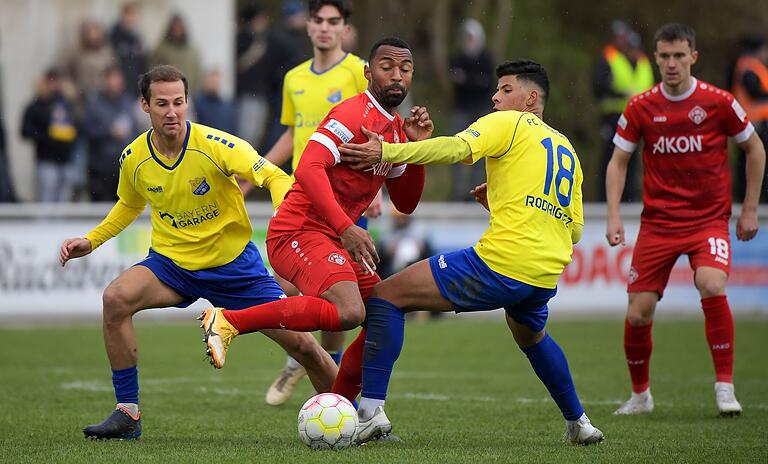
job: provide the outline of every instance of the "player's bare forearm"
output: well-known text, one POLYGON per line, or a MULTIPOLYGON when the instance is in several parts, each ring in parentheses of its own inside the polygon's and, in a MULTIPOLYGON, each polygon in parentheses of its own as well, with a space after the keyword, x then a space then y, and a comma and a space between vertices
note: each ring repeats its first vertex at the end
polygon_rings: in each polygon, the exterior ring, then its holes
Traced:
POLYGON ((290 125, 265 156, 266 159, 276 166, 281 166, 290 159, 293 153, 293 134, 294 128, 290 125))
POLYGON ((766 160, 766 152, 761 140, 756 133, 752 133, 748 140, 739 146, 745 151, 746 163, 746 183, 745 196, 743 200, 743 208, 756 211, 762 186, 766 160))
POLYGON ((616 147, 606 170, 606 197, 608 214, 606 232, 606 238, 610 246, 614 246, 625 243, 623 224, 620 215, 620 201, 625 185, 627 172, 627 168, 631 154, 616 147))

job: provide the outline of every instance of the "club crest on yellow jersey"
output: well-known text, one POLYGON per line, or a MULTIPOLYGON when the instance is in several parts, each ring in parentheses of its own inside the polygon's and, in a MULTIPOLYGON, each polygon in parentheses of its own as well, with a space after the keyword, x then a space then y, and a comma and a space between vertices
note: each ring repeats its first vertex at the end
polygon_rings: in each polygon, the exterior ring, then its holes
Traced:
POLYGON ((341 89, 337 88, 331 88, 333 89, 329 89, 329 93, 327 97, 326 97, 328 102, 335 104, 340 102, 342 98, 342 93, 341 89))
POLYGON ((210 191, 210 187, 205 178, 206 177, 199 177, 193 179, 189 181, 190 185, 191 185, 193 194, 201 196, 204 195, 210 191))

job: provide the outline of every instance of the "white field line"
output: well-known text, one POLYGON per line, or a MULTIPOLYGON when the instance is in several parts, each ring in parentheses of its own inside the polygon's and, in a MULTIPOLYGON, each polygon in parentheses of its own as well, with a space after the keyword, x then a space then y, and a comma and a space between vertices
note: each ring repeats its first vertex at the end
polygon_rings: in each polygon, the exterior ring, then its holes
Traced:
MULTIPOLYGON (((473 395, 450 395, 428 392, 397 392, 388 394, 389 399, 428 401, 493 402, 512 402, 521 404, 548 403, 553 400, 547 396, 538 398, 524 397, 502 398, 493 396, 473 395)), ((108 382, 95 380, 80 380, 60 384, 60 389, 96 392, 110 392, 114 389, 108 382)), ((176 384, 197 384, 210 381, 221 381, 216 377, 200 379, 189 377, 176 377, 174 378, 160 378, 140 380, 140 385, 149 385, 154 386, 176 384)), ((242 390, 236 387, 227 388, 217 387, 199 386, 194 390, 201 393, 211 393, 222 396, 251 396, 252 392, 242 390)), ((581 399, 582 403, 590 405, 619 405, 623 403, 624 399, 581 399)), ((745 407, 763 410, 768 410, 768 403, 743 403, 745 407)), ((656 401, 656 406, 667 407, 672 407, 676 405, 693 403, 677 403, 656 401)))

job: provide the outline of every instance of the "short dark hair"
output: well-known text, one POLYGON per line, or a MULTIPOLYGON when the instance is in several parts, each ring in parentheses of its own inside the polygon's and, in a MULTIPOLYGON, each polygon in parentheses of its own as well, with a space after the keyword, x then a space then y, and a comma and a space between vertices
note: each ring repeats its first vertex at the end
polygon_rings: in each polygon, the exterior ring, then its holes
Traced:
POLYGON ((549 81, 547 73, 545 69, 542 65, 531 60, 523 59, 509 60, 502 63, 496 68, 496 74, 499 79, 504 76, 509 75, 514 75, 520 80, 531 82, 540 87, 543 92, 543 99, 545 103, 549 96, 549 81))
POLYGON ((145 73, 140 76, 138 84, 140 92, 143 98, 149 103, 151 97, 150 88, 150 84, 154 82, 173 82, 182 81, 184 85, 185 100, 188 96, 188 81, 185 75, 177 68, 171 65, 160 65, 154 67, 146 73, 145 73))
POLYGON ((683 40, 688 41, 691 50, 695 50, 695 33, 694 29, 687 25, 677 23, 665 24, 657 30, 654 36, 654 44, 660 41, 667 42, 673 42, 679 40, 683 40))
POLYGON ((310 0, 308 6, 309 16, 311 17, 315 16, 322 7, 327 5, 337 8, 344 22, 348 24, 351 13, 351 6, 346 0, 310 0))
POLYGON ((378 50, 382 46, 392 46, 397 48, 406 49, 411 51, 409 44, 402 39, 394 36, 389 36, 391 37, 386 37, 379 40, 372 46, 368 59, 368 63, 372 63, 378 50))

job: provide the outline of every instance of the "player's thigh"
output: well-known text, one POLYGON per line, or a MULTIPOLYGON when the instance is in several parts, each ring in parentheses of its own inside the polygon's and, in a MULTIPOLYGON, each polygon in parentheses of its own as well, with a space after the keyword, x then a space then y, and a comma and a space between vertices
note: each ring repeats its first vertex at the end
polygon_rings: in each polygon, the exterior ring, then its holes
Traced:
POLYGON ((708 228, 692 236, 690 240, 689 260, 691 267, 694 271, 694 281, 697 288, 703 298, 724 294, 731 263, 731 247, 730 236, 727 223, 723 222, 714 227, 708 228))
POLYGON ((373 288, 372 297, 384 299, 406 311, 425 310, 440 312, 454 310, 453 304, 443 296, 436 282, 432 272, 429 259, 425 259, 409 266, 378 284, 373 288))
POLYGON ((275 273, 274 277, 279 286, 283 289, 284 293, 288 296, 299 296, 301 293, 293 284, 279 275, 275 273))
POLYGON ((647 292, 656 292, 661 299, 667 284, 673 267, 680 255, 684 253, 684 247, 679 237, 672 237, 653 232, 641 227, 635 246, 633 254, 627 289, 628 293, 647 292))
POLYGON ((274 271, 280 276, 290 282, 303 294, 309 296, 320 296, 338 282, 343 281, 357 282, 356 273, 351 260, 344 249, 323 234, 314 232, 305 232, 293 234, 285 234, 267 239, 267 250, 269 259, 274 271))
POLYGON ((185 300, 182 296, 159 280, 157 276, 148 268, 137 264, 125 271, 109 284, 104 292, 103 299, 105 312, 128 312, 133 313, 143 309, 175 306, 185 300))

